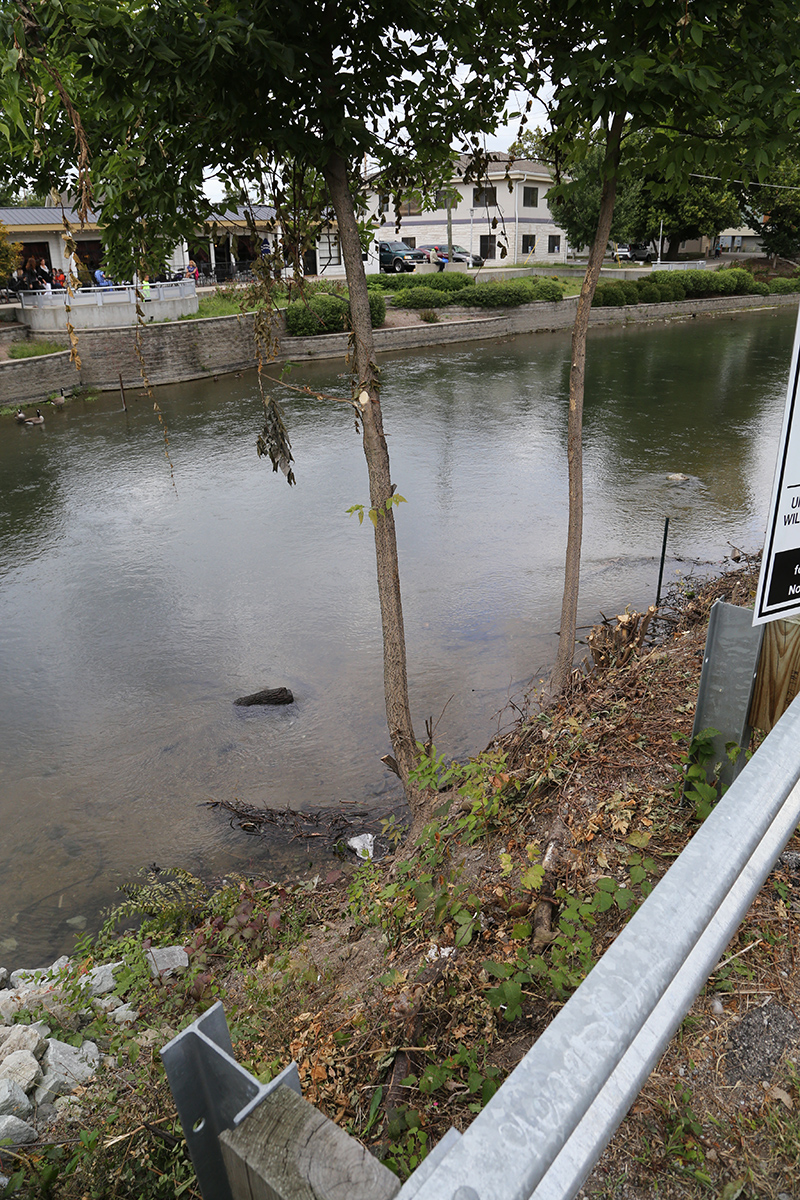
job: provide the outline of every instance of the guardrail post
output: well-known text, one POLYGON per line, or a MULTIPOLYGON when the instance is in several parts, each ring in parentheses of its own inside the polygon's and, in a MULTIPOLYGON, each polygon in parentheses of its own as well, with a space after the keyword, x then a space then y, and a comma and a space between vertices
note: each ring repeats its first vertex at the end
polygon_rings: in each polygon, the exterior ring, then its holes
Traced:
POLYGON ((276 1200, 393 1200, 400 1189, 400 1180, 361 1144, 302 1098, 283 1086, 271 1093, 246 1120, 234 1128, 223 1132, 219 1139, 231 1189, 233 1200, 254 1200, 257 1196, 276 1200))

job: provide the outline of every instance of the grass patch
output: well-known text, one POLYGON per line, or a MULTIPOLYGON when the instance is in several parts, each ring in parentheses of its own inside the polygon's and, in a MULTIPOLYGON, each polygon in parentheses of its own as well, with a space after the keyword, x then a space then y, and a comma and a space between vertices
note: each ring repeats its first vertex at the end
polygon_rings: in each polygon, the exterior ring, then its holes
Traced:
MULTIPOLYGON (((254 307, 249 305, 242 306, 244 292, 237 295, 230 295, 229 291, 220 291, 210 295, 204 295, 199 298, 198 311, 194 314, 184 314, 176 319, 183 321, 231 316, 237 316, 255 311, 264 304, 260 304, 254 307)), ((272 301, 277 309, 285 308, 287 302, 285 295, 277 294, 272 301)))
POLYGON ((9 358, 19 360, 65 351, 69 348, 62 343, 46 341, 22 341, 12 343, 9 347, 9 358))

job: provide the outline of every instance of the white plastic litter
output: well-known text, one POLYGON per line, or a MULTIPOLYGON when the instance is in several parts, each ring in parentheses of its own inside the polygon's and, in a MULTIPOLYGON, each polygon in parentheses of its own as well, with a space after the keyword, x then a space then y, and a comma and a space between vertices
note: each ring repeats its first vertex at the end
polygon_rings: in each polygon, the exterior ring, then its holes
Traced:
POLYGON ((358 857, 365 860, 370 860, 373 858, 374 844, 374 836, 368 833, 355 836, 349 839, 347 843, 348 847, 354 850, 358 857))

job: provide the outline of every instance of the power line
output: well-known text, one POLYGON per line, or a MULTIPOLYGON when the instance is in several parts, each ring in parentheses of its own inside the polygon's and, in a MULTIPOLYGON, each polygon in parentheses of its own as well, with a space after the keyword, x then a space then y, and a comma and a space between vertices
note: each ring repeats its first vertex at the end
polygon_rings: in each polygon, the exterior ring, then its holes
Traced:
POLYGON ((800 186, 780 185, 766 183, 752 182, 746 183, 740 180, 726 180, 722 177, 716 176, 704 175, 697 173, 690 173, 690 177, 698 178, 706 180, 720 181, 739 184, 745 187, 764 187, 779 190, 787 190, 800 191, 800 186))

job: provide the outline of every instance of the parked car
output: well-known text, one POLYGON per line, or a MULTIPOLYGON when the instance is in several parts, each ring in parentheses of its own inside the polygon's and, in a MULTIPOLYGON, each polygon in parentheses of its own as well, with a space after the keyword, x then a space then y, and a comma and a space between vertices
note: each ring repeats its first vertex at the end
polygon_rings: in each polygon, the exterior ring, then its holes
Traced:
MULTIPOLYGON (((469 250, 459 245, 453 244, 453 262, 465 262, 469 265, 475 268, 483 266, 484 261, 479 255, 471 254, 469 250)), ((446 244, 442 243, 436 244, 426 244, 417 248, 426 253, 426 257, 429 261, 429 253, 432 248, 436 246, 438 253, 445 258, 447 257, 447 249, 446 244)))
POLYGON ((399 273, 406 271, 410 272, 415 269, 416 264, 428 261, 428 256, 419 251, 411 248, 403 242, 379 242, 379 265, 381 271, 399 273))
POLYGON ((652 263, 652 251, 648 243, 632 243, 626 244, 610 245, 609 252, 612 257, 618 258, 622 261, 639 261, 647 263, 652 263))

